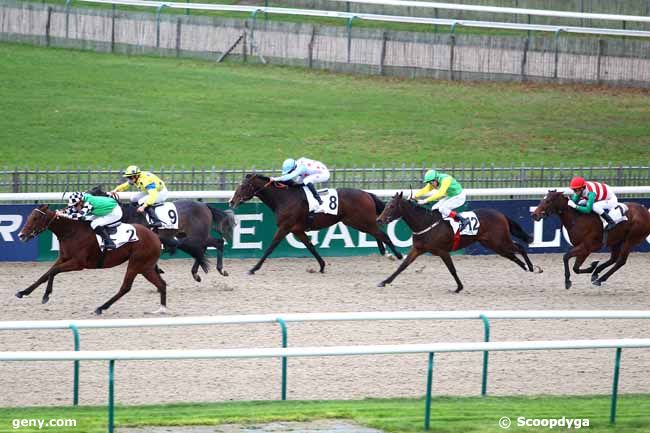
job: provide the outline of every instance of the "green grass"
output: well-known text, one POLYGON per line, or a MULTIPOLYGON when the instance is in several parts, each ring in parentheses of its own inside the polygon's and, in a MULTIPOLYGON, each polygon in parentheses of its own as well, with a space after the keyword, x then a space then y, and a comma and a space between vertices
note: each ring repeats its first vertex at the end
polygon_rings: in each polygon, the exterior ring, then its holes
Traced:
MULTIPOLYGON (((125 406, 116 408, 116 427, 155 425, 213 425, 223 423, 243 423, 247 424, 277 421, 303 421, 315 419, 350 419, 364 425, 394 433, 422 432, 423 428, 424 401, 420 399, 370 399, 357 401, 246 402, 211 404, 181 404, 158 406, 125 406)), ((589 432, 623 432, 627 433, 646 432, 650 431, 650 395, 622 395, 619 400, 617 426, 609 426, 609 396, 585 397, 562 397, 542 396, 538 397, 434 398, 432 403, 431 422, 431 433, 495 433, 504 431, 498 425, 498 420, 505 415, 513 419, 513 425, 508 431, 516 432, 549 430, 539 427, 516 427, 516 417, 589 419, 589 432)), ((76 428, 50 428, 47 432, 102 433, 106 431, 107 407, 50 407, 46 408, 0 408, 0 432, 18 431, 12 428, 12 419, 77 419, 76 428)), ((20 433, 37 433, 39 429, 21 428, 20 433)), ((557 427, 554 431, 567 431, 557 427)))
POLYGON ((517 84, 465 83, 346 75, 284 67, 224 64, 202 61, 103 54, 0 43, 0 76, 3 82, 0 103, 0 149, 3 165, 26 167, 122 166, 136 162, 145 165, 188 165, 244 168, 277 164, 287 156, 308 155, 334 165, 449 164, 513 163, 544 164, 574 163, 597 164, 608 161, 626 164, 647 164, 650 146, 650 109, 647 92, 563 86, 529 86, 517 84))

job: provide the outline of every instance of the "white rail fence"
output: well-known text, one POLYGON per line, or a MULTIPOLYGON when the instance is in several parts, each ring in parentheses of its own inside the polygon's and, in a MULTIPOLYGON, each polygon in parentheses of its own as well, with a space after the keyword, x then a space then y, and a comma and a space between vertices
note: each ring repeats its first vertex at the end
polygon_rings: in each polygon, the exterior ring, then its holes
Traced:
MULTIPOLYGON (((538 196, 543 196, 551 189, 568 192, 568 188, 564 186, 547 187, 537 187, 529 188, 483 188, 465 189, 467 196, 478 197, 492 196, 505 197, 538 196)), ((12 202, 19 201, 56 203, 66 201, 71 192, 51 192, 47 193, 0 193, 0 202, 12 202)), ((201 199, 228 200, 233 197, 234 191, 170 191, 168 199, 201 199)), ((650 193, 650 186, 626 186, 624 187, 611 187, 616 194, 645 194, 650 193)), ((409 189, 367 189, 366 191, 374 194, 380 197, 387 198, 401 192, 408 196, 412 191, 409 189)), ((119 193, 120 198, 129 199, 136 193, 131 192, 119 193)))
POLYGON ((332 356, 399 354, 428 353, 424 424, 425 431, 430 428, 431 395, 434 353, 469 352, 550 350, 605 349, 616 349, 616 353, 610 410, 610 423, 615 423, 622 348, 650 348, 650 339, 630 339, 602 340, 535 341, 523 342, 454 343, 353 346, 278 348, 229 349, 217 350, 158 350, 136 351, 89 351, 79 352, 75 351, 43 352, 0 352, 0 361, 58 361, 105 360, 109 361, 108 387, 108 432, 113 433, 115 412, 114 405, 114 369, 116 360, 168 360, 254 358, 276 358, 332 356))
MULTIPOLYGON (((572 26, 563 26, 497 22, 453 19, 433 18, 346 12, 306 9, 285 8, 262 6, 228 5, 137 0, 77 0, 88 3, 108 4, 156 8, 158 17, 163 8, 190 10, 245 12, 255 15, 259 13, 336 18, 348 19, 348 26, 352 25, 353 20, 358 20, 451 26, 452 31, 458 26, 474 28, 483 28, 549 32, 558 35, 562 32, 567 33, 620 36, 639 37, 643 38, 650 37, 650 31, 572 26)), ((643 22, 650 22, 650 17, 604 14, 574 13, 576 18, 595 18, 599 16, 603 19, 608 20, 643 22)), ((531 9, 525 10, 521 9, 519 14, 530 15, 526 11, 541 14, 548 11, 535 10, 531 9)), ((494 9, 504 9, 503 13, 510 13, 517 8, 490 8, 494 9)), ((550 11, 559 13, 561 11, 550 11)))
MULTIPOLYGON (((288 347, 288 323, 308 322, 422 320, 481 320, 483 325, 483 342, 490 342, 490 320, 551 319, 650 319, 650 311, 638 310, 622 310, 618 311, 600 310, 522 310, 484 311, 472 310, 470 311, 438 311, 317 313, 271 314, 255 315, 209 316, 197 316, 166 318, 88 320, 16 321, 0 321, 0 331, 37 330, 71 330, 73 334, 75 352, 80 350, 80 329, 97 329, 120 328, 186 326, 209 325, 279 323, 282 335, 282 348, 288 347)), ((481 395, 487 395, 487 384, 489 357, 488 352, 484 351, 482 370, 481 395)), ((73 405, 79 404, 79 362, 75 360, 73 383, 73 405)), ((283 356, 282 363, 281 399, 286 401, 287 389, 287 359, 283 356)))

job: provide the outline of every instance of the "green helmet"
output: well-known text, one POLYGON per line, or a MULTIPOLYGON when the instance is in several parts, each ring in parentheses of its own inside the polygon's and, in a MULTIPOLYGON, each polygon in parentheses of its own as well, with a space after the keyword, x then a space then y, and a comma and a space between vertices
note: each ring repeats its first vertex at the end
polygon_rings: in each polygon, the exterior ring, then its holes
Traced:
POLYGON ((431 169, 426 172, 424 178, 424 183, 428 183, 433 181, 436 180, 437 176, 437 172, 435 170, 431 169))

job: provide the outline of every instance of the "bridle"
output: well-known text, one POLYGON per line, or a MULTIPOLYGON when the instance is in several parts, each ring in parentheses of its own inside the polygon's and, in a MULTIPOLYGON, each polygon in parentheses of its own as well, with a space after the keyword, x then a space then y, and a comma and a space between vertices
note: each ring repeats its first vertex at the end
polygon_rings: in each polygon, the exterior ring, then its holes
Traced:
MULTIPOLYGON (((48 229, 55 218, 53 218, 55 217, 51 218, 43 228, 39 230, 32 230, 30 234, 31 237, 35 237, 39 235, 48 229)), ((35 212, 39 213, 47 218, 49 218, 48 217, 47 213, 37 208, 33 209, 32 213, 35 212)))

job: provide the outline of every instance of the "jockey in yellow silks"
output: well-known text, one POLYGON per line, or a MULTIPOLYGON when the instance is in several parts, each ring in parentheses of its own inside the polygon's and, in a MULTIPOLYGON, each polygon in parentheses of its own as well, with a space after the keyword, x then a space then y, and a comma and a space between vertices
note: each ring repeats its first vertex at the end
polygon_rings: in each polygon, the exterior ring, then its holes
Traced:
POLYGON ((167 199, 168 191, 163 181, 155 175, 146 171, 141 171, 139 167, 131 165, 124 171, 124 177, 128 180, 114 188, 110 193, 115 193, 127 190, 131 185, 135 185, 140 191, 131 198, 131 202, 140 204, 137 211, 141 213, 145 211, 151 220, 150 227, 155 228, 162 226, 162 222, 158 218, 155 213, 153 206, 155 204, 162 204, 167 199))

